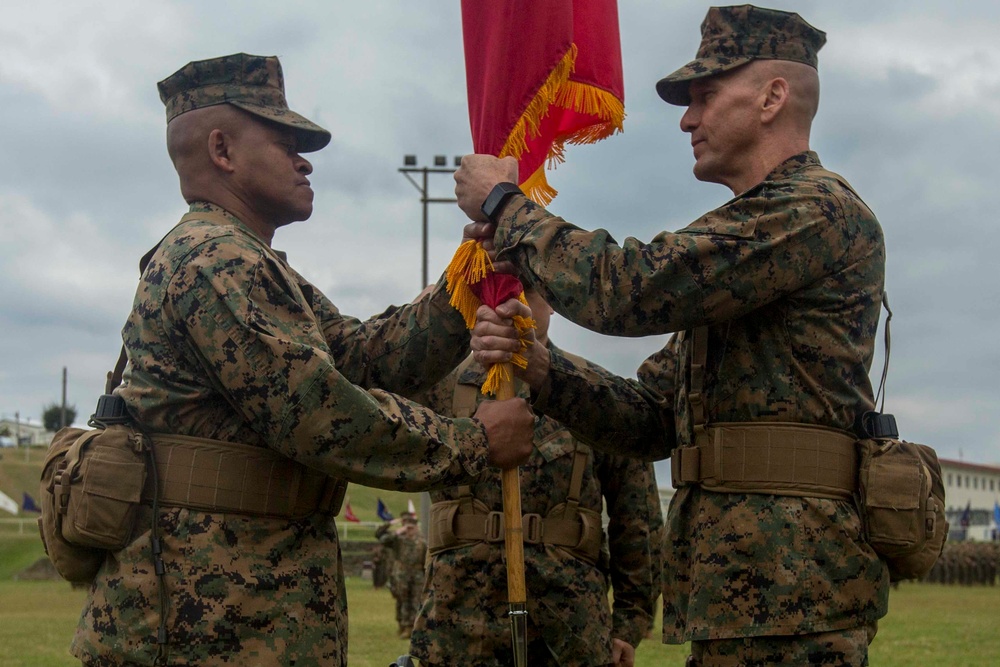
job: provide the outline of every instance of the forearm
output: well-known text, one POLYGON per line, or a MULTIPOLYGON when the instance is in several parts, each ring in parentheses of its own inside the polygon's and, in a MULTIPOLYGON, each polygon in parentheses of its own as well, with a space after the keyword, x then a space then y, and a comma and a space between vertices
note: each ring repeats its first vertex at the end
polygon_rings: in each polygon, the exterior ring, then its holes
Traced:
POLYGON ((349 319, 331 320, 325 324, 325 336, 335 357, 338 369, 355 383, 367 387, 378 387, 408 396, 427 388, 454 368, 469 353, 469 334, 460 315, 448 302, 449 298, 442 279, 430 294, 414 303, 392 308, 364 322, 349 319))
POLYGON ((655 603, 660 593, 659 564, 659 546, 655 542, 661 536, 654 528, 662 522, 659 495, 652 465, 623 457, 604 457, 599 472, 609 518, 608 531, 610 555, 610 580, 614 591, 613 614, 614 635, 636 646, 651 625, 655 610, 655 603))
POLYGON ((550 347, 547 353, 548 369, 542 382, 533 385, 533 408, 568 426, 579 439, 602 451, 647 460, 658 460, 668 457, 674 442, 674 431, 672 410, 666 399, 653 393, 634 380, 619 377, 592 363, 562 353, 558 348, 550 347))
POLYGON ((326 379, 318 377, 295 405, 290 405, 281 413, 280 428, 275 435, 274 448, 306 465, 352 482, 368 486, 406 491, 421 491, 448 487, 467 482, 487 467, 487 439, 481 423, 472 419, 450 419, 442 417, 401 397, 378 390, 363 392, 346 386, 328 393, 326 379))
POLYGON ((585 231, 552 214, 524 198, 514 197, 505 209, 494 236, 499 258, 512 261, 527 282, 540 291, 554 310, 575 323, 602 334, 636 336, 661 334, 684 329, 704 319, 702 290, 692 275, 681 251, 689 245, 673 237, 674 244, 642 243, 631 237, 620 246, 605 230, 585 231))

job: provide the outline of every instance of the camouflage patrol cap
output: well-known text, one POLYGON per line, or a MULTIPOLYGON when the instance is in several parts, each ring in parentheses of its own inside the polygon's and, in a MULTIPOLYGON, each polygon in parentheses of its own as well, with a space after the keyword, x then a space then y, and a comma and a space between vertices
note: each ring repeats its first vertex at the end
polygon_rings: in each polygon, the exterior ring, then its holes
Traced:
POLYGON ((689 86, 692 80, 717 74, 740 66, 757 59, 785 60, 799 62, 817 68, 817 53, 826 41, 826 34, 812 26, 795 13, 757 7, 749 5, 710 8, 701 26, 702 38, 695 60, 662 79, 656 85, 657 92, 667 103, 683 106, 690 104, 689 86))
POLYGON ((239 53, 227 56, 191 62, 157 84, 161 101, 165 104, 168 123, 177 116, 191 110, 221 104, 230 104, 266 120, 291 128, 297 136, 299 153, 316 151, 327 145, 331 139, 331 133, 289 109, 285 96, 282 68, 277 58, 239 53))

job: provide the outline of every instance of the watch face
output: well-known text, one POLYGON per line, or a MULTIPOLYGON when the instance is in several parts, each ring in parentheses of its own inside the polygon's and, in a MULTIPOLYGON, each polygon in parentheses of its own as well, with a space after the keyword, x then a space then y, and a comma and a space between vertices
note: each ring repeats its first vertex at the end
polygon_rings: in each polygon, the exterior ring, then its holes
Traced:
POLYGON ((495 217, 505 201, 511 194, 520 194, 523 192, 515 184, 506 182, 498 184, 493 188, 480 209, 486 217, 492 222, 496 222, 495 217))

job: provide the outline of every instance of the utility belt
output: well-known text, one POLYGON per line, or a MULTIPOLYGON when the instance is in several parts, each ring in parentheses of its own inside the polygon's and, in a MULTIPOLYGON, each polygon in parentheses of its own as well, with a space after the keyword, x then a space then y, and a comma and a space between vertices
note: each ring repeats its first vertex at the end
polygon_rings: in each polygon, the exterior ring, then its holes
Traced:
MULTIPOLYGON (((476 500, 464 506, 462 499, 432 503, 428 543, 431 555, 482 542, 494 544, 504 542, 503 512, 491 511, 482 501, 476 500)), ((596 565, 599 557, 603 531, 601 514, 585 508, 576 508, 575 518, 564 518, 565 504, 559 504, 545 518, 536 513, 522 515, 523 542, 529 544, 563 547, 585 562, 596 565)))
POLYGON ((858 471, 857 436, 846 431, 808 424, 775 422, 749 422, 708 424, 703 392, 708 348, 708 328, 701 326, 681 335, 690 335, 690 385, 688 394, 694 433, 694 445, 675 449, 671 456, 671 474, 674 488, 697 484, 710 491, 829 498, 851 501, 857 488, 858 471))
MULTIPOLYGON (((597 565, 603 539, 603 527, 601 513, 579 506, 582 480, 590 454, 585 450, 576 449, 573 454, 574 458, 569 491, 566 501, 555 506, 545 516, 535 513, 522 515, 523 540, 525 544, 554 546, 566 549, 576 557, 593 565, 597 565)), ((491 511, 486 504, 472 496, 471 486, 459 486, 459 499, 432 503, 427 547, 432 555, 482 542, 494 544, 504 542, 503 512, 491 511)))
POLYGON ((265 448, 243 444, 170 434, 154 433, 152 451, 155 461, 156 479, 149 475, 144 486, 142 497, 144 503, 151 504, 155 491, 160 506, 181 507, 207 512, 235 513, 276 518, 302 518, 316 512, 332 515, 339 513, 347 487, 346 482, 323 474, 265 448))
POLYGON ((723 423, 696 428, 696 445, 674 449, 671 458, 671 475, 674 488, 697 484, 709 491, 737 493, 752 493, 851 500, 857 489, 858 460, 856 444, 857 437, 844 431, 806 424, 766 422, 749 423, 723 423))

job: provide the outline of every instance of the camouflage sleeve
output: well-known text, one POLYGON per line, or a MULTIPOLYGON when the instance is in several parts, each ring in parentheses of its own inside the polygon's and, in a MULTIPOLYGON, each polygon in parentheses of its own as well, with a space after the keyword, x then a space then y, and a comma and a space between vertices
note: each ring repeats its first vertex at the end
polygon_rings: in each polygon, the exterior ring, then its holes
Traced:
POLYGON ((532 402, 533 408, 568 426, 577 438, 597 449, 650 461, 667 458, 674 445, 673 387, 661 379, 674 377, 674 356, 666 350, 650 358, 644 365, 646 371, 639 379, 656 379, 655 383, 619 377, 591 362, 563 352, 555 346, 550 346, 550 371, 545 383, 532 402))
POLYGON ((832 267, 841 266, 856 235, 842 207, 826 206, 832 198, 804 188, 788 192, 763 192, 746 196, 736 204, 711 212, 677 233, 663 232, 647 244, 630 237, 620 246, 606 230, 585 231, 550 213, 524 197, 515 196, 507 206, 494 236, 499 258, 515 262, 522 275, 557 312, 583 327, 609 335, 642 336, 674 332, 733 319, 793 292, 830 273, 832 267))
POLYGON ((322 299, 322 307, 317 309, 325 338, 336 361, 338 370, 353 383, 367 387, 377 387, 409 397, 431 385, 456 366, 469 353, 469 333, 460 314, 450 304, 443 276, 432 292, 414 303, 390 308, 381 314, 363 321, 344 316, 326 299, 322 299))
POLYGON ((453 399, 457 381, 457 369, 452 369, 448 374, 431 386, 424 389, 412 397, 414 400, 434 411, 443 415, 453 416, 453 399))
POLYGON ((392 530, 387 530, 378 535, 379 542, 387 548, 394 550, 399 540, 399 536, 392 530))
POLYGON ((609 518, 608 531, 610 555, 610 575, 613 592, 613 635, 636 647, 652 624, 656 601, 660 593, 658 572, 659 560, 655 529, 658 521, 662 523, 659 496, 652 464, 617 456, 604 456, 598 472, 609 518))
POLYGON ((270 448, 315 469, 366 486, 415 491, 457 484, 482 471, 487 466, 487 442, 482 424, 470 419, 448 419, 382 389, 362 390, 341 373, 312 312, 302 302, 306 298, 279 260, 247 240, 204 244, 183 262, 171 279, 163 309, 173 330, 167 336, 199 360, 216 388, 270 448))

